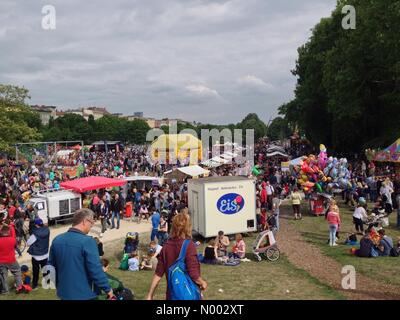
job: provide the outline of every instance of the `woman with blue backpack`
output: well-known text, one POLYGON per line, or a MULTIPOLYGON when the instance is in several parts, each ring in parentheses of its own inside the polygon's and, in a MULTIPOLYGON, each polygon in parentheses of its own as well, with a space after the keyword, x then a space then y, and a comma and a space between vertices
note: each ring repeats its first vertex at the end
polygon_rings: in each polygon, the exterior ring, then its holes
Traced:
POLYGON ((196 247, 192 240, 192 227, 189 214, 181 213, 173 217, 170 238, 164 244, 163 248, 158 256, 158 264, 148 293, 147 300, 152 300, 157 286, 165 273, 167 280, 167 285, 166 300, 200 300, 202 296, 201 291, 207 289, 207 282, 202 279, 200 275, 200 264, 198 260, 196 247))

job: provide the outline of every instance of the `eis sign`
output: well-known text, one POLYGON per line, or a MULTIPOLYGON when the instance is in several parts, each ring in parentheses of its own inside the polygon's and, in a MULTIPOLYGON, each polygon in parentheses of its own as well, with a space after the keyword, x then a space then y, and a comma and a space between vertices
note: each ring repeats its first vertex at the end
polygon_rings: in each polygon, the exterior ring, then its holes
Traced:
POLYGON ((221 213, 230 215, 238 213, 241 209, 243 209, 245 203, 244 199, 241 195, 234 193, 230 193, 222 196, 218 199, 217 204, 217 208, 221 213))

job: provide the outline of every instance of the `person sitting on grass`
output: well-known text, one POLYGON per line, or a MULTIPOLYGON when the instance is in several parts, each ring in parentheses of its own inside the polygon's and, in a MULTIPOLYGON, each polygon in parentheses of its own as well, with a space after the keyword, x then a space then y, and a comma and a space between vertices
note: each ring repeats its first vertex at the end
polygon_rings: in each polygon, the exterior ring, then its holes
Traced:
POLYGON ((149 247, 150 247, 149 250, 153 250, 154 252, 154 258, 157 258, 158 255, 161 251, 163 247, 155 242, 156 241, 151 241, 149 247))
POLYGON ((380 236, 379 249, 380 247, 379 255, 382 256, 390 256, 391 249, 393 248, 393 240, 389 236, 385 235, 385 231, 386 230, 382 229, 378 231, 378 233, 380 236))
POLYGON ((202 262, 206 264, 215 264, 218 262, 217 259, 218 255, 217 253, 217 249, 215 245, 215 240, 210 240, 208 244, 204 249, 203 252, 203 257, 204 257, 202 262))
POLYGON ((344 244, 347 245, 352 245, 350 246, 358 245, 357 236, 356 232, 351 234, 347 233, 347 236, 344 244))
POLYGON ((139 263, 138 254, 135 252, 134 252, 130 254, 130 257, 128 261, 128 270, 131 271, 139 271, 139 263))
POLYGON ((228 256, 227 248, 228 248, 230 242, 228 237, 224 235, 224 233, 222 230, 218 232, 218 235, 215 240, 215 244, 217 249, 218 257, 221 257, 228 256))
POLYGON ((154 251, 156 250, 150 249, 148 253, 148 256, 144 256, 140 266, 140 270, 142 270, 155 271, 157 266, 158 260, 155 256, 156 252, 154 251))
POLYGON ((231 259, 232 257, 235 259, 241 259, 245 258, 246 245, 241 234, 236 234, 235 237, 235 243, 232 249, 232 253, 228 254, 231 259))
MULTIPOLYGON (((112 289, 115 296, 119 296, 122 293, 127 290, 119 279, 109 274, 110 263, 108 259, 101 258, 101 263, 103 267, 103 271, 104 271, 108 279, 109 284, 112 289)), ((107 299, 107 295, 102 292, 102 290, 95 286, 95 291, 98 295, 96 300, 105 300, 107 299)), ((133 295, 131 299, 122 299, 125 300, 133 300, 133 295)))
POLYGON ((372 257, 377 257, 379 254, 375 247, 374 243, 371 238, 369 234, 370 233, 366 233, 360 242, 360 248, 355 251, 355 255, 359 257, 363 257, 367 258, 372 257))

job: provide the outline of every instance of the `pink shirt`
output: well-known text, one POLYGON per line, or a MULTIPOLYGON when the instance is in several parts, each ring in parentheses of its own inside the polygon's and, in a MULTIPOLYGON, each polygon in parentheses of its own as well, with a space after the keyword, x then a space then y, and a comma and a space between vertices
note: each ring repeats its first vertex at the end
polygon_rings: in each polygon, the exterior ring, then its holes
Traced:
POLYGON ((95 196, 93 199, 92 203, 94 204, 92 205, 97 205, 98 204, 100 200, 98 196, 95 196))
POLYGON ((245 256, 245 252, 246 248, 245 242, 242 240, 240 240, 240 241, 236 243, 236 247, 238 251, 237 254, 242 258, 246 257, 245 256))
POLYGON ((327 220, 329 224, 336 225, 340 225, 341 223, 340 217, 339 214, 333 211, 330 211, 327 216, 327 220))

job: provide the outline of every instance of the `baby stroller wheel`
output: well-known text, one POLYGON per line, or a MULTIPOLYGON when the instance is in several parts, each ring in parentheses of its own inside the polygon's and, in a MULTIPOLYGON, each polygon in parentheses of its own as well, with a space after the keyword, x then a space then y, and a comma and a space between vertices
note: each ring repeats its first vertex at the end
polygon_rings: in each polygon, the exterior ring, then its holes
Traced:
POLYGON ((264 253, 266 257, 269 261, 276 261, 278 260, 280 256, 280 252, 279 249, 273 247, 268 249, 266 249, 268 250, 264 253))

